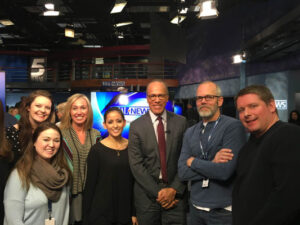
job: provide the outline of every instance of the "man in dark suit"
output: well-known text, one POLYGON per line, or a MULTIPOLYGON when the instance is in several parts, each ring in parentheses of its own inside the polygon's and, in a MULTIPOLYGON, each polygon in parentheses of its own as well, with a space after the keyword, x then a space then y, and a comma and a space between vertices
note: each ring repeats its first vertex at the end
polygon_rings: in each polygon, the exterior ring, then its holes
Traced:
POLYGON ((147 99, 150 110, 144 115, 131 123, 129 135, 129 146, 128 146, 130 166, 135 179, 134 194, 136 211, 139 225, 156 225, 163 224, 182 225, 186 224, 186 217, 185 213, 186 203, 185 199, 186 185, 180 181, 177 175, 177 165, 180 153, 183 136, 187 126, 186 118, 164 110, 169 97, 167 87, 163 81, 159 80, 154 80, 147 85, 147 99))

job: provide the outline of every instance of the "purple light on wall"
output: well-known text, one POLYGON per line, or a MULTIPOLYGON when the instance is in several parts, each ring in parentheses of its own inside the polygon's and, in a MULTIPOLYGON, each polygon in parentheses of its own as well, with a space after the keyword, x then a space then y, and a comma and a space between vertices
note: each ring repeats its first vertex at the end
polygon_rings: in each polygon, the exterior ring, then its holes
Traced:
POLYGON ((1 100, 3 104, 4 110, 5 112, 5 72, 1 71, 3 72, 0 71, 0 100, 1 100))

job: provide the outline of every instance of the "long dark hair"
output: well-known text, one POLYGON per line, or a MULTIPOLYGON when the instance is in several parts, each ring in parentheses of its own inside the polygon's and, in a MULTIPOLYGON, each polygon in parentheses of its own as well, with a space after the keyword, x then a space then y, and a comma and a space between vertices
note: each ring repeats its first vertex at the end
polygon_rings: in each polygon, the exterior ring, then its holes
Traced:
POLYGON ((300 114, 298 110, 292 110, 290 113, 288 122, 293 123, 295 123, 300 124, 300 114), (292 114, 295 113, 297 114, 297 120, 295 120, 292 118, 292 114))
MULTIPOLYGON (((30 175, 32 166, 37 155, 36 151, 34 147, 34 143, 35 143, 42 132, 49 129, 53 129, 57 131, 60 135, 60 146, 57 152, 53 157, 51 160, 51 165, 56 165, 67 170, 69 175, 69 177, 71 177, 71 172, 68 165, 67 164, 62 147, 62 135, 60 130, 56 125, 49 122, 43 122, 36 128, 34 132, 31 136, 32 137, 29 143, 26 148, 24 153, 20 160, 17 162, 16 167, 20 176, 21 182, 22 180, 22 185, 28 189, 31 182, 32 182, 31 177, 30 175)), ((70 182, 70 178, 69 179, 70 182)))
POLYGON ((21 117, 19 123, 19 132, 20 130, 19 136, 21 148, 22 152, 24 149, 28 144, 32 135, 32 129, 33 129, 29 119, 29 113, 28 109, 32 103, 37 97, 42 96, 48 98, 51 102, 51 110, 49 116, 45 121, 50 121, 53 115, 54 111, 54 107, 51 94, 47 91, 43 90, 38 90, 31 92, 31 94, 22 101, 20 109, 20 113, 21 117))
POLYGON ((5 137, 5 132, 4 117, 4 113, 2 101, 0 99, 0 158, 3 158, 7 160, 7 161, 11 161, 13 156, 12 152, 11 151, 10 147, 6 138, 5 137))

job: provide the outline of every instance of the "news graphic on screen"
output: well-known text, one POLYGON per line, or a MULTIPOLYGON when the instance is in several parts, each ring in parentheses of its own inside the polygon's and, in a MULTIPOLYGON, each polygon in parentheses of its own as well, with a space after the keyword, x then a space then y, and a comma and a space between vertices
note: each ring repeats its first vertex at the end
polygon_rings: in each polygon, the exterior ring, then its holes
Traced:
MULTIPOLYGON (((111 107, 117 107, 121 109, 124 114, 126 121, 126 125, 124 128, 122 135, 123 137, 128 138, 129 130, 130 123, 147 112, 148 112, 149 108, 146 97, 146 93, 142 92, 130 92, 126 93, 116 92, 91 92, 91 102, 93 110, 93 127, 101 132, 102 137, 106 137, 108 135, 106 130, 103 128, 104 115, 107 109, 111 107)), ((172 101, 168 101, 166 107, 167 110, 173 112, 175 109, 175 113, 182 114, 182 110, 178 107, 173 107, 172 101)))

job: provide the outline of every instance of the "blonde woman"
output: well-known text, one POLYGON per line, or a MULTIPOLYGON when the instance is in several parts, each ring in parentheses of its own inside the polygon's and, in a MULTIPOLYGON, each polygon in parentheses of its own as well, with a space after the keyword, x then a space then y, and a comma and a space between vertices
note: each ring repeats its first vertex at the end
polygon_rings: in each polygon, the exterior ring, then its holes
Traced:
POLYGON ((91 147, 98 141, 101 139, 100 132, 92 128, 93 118, 93 113, 89 99, 84 94, 74 94, 68 98, 65 107, 65 112, 60 125, 63 136, 63 147, 69 165, 73 173, 72 196, 70 224, 82 222, 82 194, 84 187, 86 176, 86 160, 91 147))

